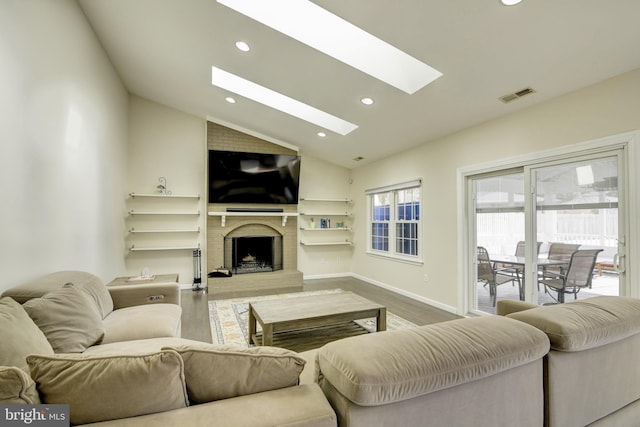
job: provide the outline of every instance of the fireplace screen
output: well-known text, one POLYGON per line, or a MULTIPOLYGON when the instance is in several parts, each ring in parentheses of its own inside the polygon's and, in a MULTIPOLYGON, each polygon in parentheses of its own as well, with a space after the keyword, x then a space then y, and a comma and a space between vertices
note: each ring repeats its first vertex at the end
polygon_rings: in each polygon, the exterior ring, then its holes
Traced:
POLYGON ((282 238, 270 236, 244 236, 232 238, 231 266, 233 274, 239 274, 265 272, 277 271, 282 269, 282 238))

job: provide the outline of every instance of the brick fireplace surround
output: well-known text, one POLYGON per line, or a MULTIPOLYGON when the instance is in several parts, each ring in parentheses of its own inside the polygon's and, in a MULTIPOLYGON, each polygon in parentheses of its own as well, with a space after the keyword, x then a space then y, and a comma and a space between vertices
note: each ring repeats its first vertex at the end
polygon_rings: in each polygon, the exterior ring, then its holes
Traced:
MULTIPOLYGON (((218 277, 208 278, 208 293, 218 296, 231 296, 238 293, 249 291, 253 293, 267 292, 271 289, 282 289, 287 292, 302 291, 302 273, 297 270, 297 219, 294 215, 287 217, 286 226, 282 225, 282 217, 278 216, 271 217, 253 216, 249 213, 243 213, 243 216, 226 216, 222 228, 222 218, 216 214, 208 216, 207 227, 208 265, 210 270, 221 267, 230 268, 231 237, 262 236, 282 236, 282 270, 242 274, 236 274, 231 277, 218 277)), ((219 205, 209 204, 209 212, 224 212, 229 205, 219 205)), ((295 212, 295 204, 292 211, 290 207, 285 207, 289 212, 295 212)))
MULTIPOLYGON (((264 235, 282 237, 282 270, 234 275, 230 277, 207 278, 208 292, 219 297, 229 297, 249 292, 253 294, 268 293, 274 289, 290 292, 302 291, 303 274, 297 270, 297 259, 298 241, 297 237, 298 223, 296 216, 288 216, 284 226, 282 216, 253 216, 248 211, 240 216, 226 216, 223 227, 220 215, 207 215, 207 266, 209 271, 221 267, 232 267, 225 262, 225 237, 234 237, 264 235)), ((279 154, 298 154, 295 151, 208 121, 207 126, 207 147, 212 150, 253 152, 279 154)), ((229 208, 255 209, 257 211, 264 208, 281 208, 286 213, 297 214, 297 205, 250 205, 208 204, 207 212, 224 212, 229 208)), ((228 257, 229 248, 226 248, 228 257)))

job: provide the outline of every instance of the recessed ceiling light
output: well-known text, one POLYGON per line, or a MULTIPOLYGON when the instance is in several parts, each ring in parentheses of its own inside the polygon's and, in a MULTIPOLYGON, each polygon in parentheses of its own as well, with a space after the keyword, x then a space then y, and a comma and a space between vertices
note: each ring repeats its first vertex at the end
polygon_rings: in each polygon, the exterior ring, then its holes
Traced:
POLYGON ((237 102, 236 101, 234 98, 230 97, 226 97, 225 100, 229 103, 233 104, 237 102))
POLYGON ((440 77, 442 73, 428 65, 333 14, 308 0, 218 0, 218 2, 230 8, 353 67, 409 94, 413 93, 440 77))
POLYGON ((294 99, 223 70, 212 65, 212 83, 213 85, 253 100, 267 106, 278 110, 321 127, 335 132, 341 135, 345 135, 358 128, 358 125, 349 122, 294 99))
POLYGON ((361 103, 365 105, 372 105, 374 102, 375 101, 371 98, 367 97, 363 97, 362 99, 361 97, 361 103))
POLYGON ((523 0, 501 0, 501 2, 503 5, 510 6, 515 5, 521 2, 523 0))
POLYGON ((235 44, 238 49, 244 52, 246 52, 250 51, 250 47, 246 42, 242 41, 237 41, 235 44))
POLYGON ((326 137, 326 133, 322 132, 318 132, 317 135, 318 136, 322 138, 326 137))

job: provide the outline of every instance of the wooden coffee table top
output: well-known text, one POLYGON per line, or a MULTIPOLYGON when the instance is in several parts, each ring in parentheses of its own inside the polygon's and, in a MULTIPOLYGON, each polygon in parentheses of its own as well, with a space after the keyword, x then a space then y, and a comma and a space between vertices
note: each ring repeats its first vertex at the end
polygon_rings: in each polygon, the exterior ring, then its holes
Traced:
POLYGON ((351 292, 341 292, 332 294, 287 298, 276 300, 269 300, 254 302, 250 303, 254 311, 260 319, 262 324, 269 324, 286 322, 295 320, 298 321, 347 313, 353 314, 361 311, 366 312, 373 310, 385 309, 385 306, 370 301, 351 292))

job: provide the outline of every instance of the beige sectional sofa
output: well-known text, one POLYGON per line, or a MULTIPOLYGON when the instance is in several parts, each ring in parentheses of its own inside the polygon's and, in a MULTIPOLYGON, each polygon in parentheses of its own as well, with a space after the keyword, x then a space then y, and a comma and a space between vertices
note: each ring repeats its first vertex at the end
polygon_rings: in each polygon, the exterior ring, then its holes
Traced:
POLYGON ((544 359, 545 369, 545 426, 552 427, 590 426, 595 427, 611 426, 622 427, 635 427, 640 425, 640 299, 621 297, 604 296, 552 306, 538 306, 518 301, 498 301, 497 313, 531 325, 546 333, 550 341, 551 349, 544 359))
POLYGON ((66 271, 53 273, 4 292, 0 304, 0 404, 69 404, 72 425, 86 424, 112 426, 207 426, 212 424, 230 426, 272 426, 277 425, 331 427, 336 425, 335 414, 317 384, 298 385, 298 379, 306 361, 294 352, 270 347, 243 349, 212 345, 180 338, 180 297, 178 284, 165 284, 107 287, 97 277, 85 272, 66 271))
POLYGON ((498 313, 504 315, 462 319, 410 329, 351 338, 328 344, 318 350, 316 358, 317 380, 337 413, 339 426, 476 426, 619 427, 638 427, 640 417, 640 299, 621 297, 595 297, 587 300, 552 306, 538 306, 517 301, 498 301, 498 313))
POLYGON ((549 349, 549 342, 546 336, 534 327, 510 319, 494 317, 455 320, 421 327, 355 337, 330 343, 318 350, 317 357, 318 381, 337 414, 339 426, 487 426, 543 426, 543 370, 542 359, 549 349))
POLYGON ((603 297, 543 308, 518 301, 498 301, 498 316, 462 319, 425 326, 365 335, 336 341, 313 352, 315 380, 298 384, 306 360, 298 353, 271 347, 235 348, 179 339, 179 295, 176 285, 144 291, 136 285, 135 304, 127 299, 127 289, 112 290, 88 273, 60 272, 8 291, 0 302, 0 403, 70 403, 73 423, 112 426, 337 426, 536 426, 559 427, 584 426, 636 426, 640 415, 640 300, 621 297, 603 297), (107 298, 117 291, 119 304, 112 309, 107 298), (55 324, 64 326, 65 333, 59 334, 55 324))

